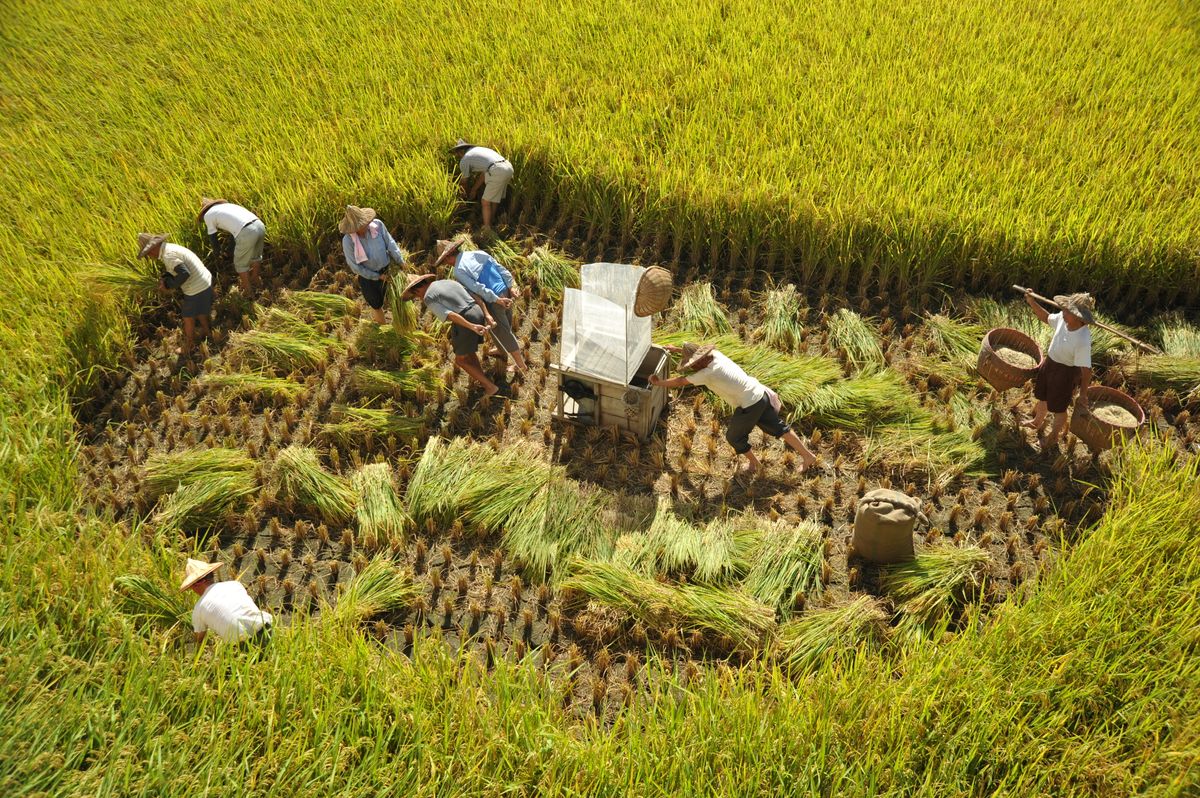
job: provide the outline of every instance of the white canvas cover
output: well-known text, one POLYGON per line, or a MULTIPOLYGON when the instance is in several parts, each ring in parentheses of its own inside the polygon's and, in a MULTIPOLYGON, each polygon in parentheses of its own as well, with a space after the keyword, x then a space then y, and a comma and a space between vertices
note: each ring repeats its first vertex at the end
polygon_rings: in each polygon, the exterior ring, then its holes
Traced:
POLYGON ((561 360, 562 366, 585 375, 621 384, 630 383, 650 347, 652 326, 650 317, 637 317, 632 313, 636 288, 644 268, 624 264, 595 263, 583 266, 581 270, 581 289, 567 289, 564 295, 561 360))

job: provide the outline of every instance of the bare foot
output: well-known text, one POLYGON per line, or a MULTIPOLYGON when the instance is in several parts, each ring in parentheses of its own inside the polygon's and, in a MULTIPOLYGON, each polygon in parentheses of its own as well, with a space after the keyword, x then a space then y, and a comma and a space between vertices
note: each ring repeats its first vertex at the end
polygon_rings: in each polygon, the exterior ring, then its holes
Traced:
POLYGON ((1023 417, 1019 425, 1030 429, 1038 429, 1040 425, 1035 424, 1033 419, 1030 417, 1023 417))
POLYGON ((740 476, 749 476, 754 474, 758 470, 758 466, 752 462, 748 461, 737 468, 737 474, 740 476))

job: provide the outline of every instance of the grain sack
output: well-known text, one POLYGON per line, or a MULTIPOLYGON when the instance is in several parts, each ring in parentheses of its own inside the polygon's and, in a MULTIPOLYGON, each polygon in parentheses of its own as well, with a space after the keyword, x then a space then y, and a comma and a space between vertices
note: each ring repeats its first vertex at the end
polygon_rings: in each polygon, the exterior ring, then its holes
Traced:
POLYGON ((890 564, 912 559, 914 555, 913 542, 913 529, 917 519, 927 522, 917 500, 902 493, 886 489, 877 489, 867 493, 859 500, 854 523, 853 546, 858 555, 867 561, 879 564, 890 564))

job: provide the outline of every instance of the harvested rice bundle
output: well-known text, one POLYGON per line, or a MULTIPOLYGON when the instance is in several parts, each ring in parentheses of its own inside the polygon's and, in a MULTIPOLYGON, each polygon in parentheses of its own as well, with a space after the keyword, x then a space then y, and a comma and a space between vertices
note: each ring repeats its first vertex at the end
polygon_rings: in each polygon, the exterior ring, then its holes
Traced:
POLYGON ((355 391, 361 396, 371 398, 385 396, 399 398, 406 395, 410 396, 421 391, 432 391, 440 384, 440 372, 432 366, 425 366, 403 370, 378 370, 356 365, 351 371, 351 382, 355 391))
POLYGON ((941 478, 960 473, 971 473, 984 462, 987 453, 981 444, 973 439, 968 429, 940 430, 929 417, 915 417, 909 421, 879 425, 871 430, 864 444, 863 456, 868 466, 884 463, 922 467, 928 475, 941 478))
POLYGON ((314 340, 278 332, 251 330, 233 336, 227 351, 231 362, 247 365, 256 369, 272 369, 279 373, 286 374, 298 369, 314 369, 328 360, 331 339, 314 340))
POLYGON ((190 627, 191 609, 182 591, 165 588, 158 582, 139 575, 121 575, 114 580, 113 589, 117 596, 117 606, 120 612, 130 617, 170 630, 176 627, 190 627))
POLYGON ((420 309, 416 301, 401 300, 400 295, 404 287, 400 280, 389 280, 386 291, 386 300, 392 315, 392 329, 398 336, 404 336, 416 330, 419 325, 420 309))
POLYGON ((351 476, 351 487, 357 496, 355 507, 360 532, 385 540, 394 537, 402 539, 411 523, 393 483, 391 467, 384 463, 366 464, 351 476))
POLYGON ((369 562, 363 570, 355 575, 338 597, 332 613, 334 622, 339 625, 362 623, 373 617, 405 607, 422 592, 414 583, 410 573, 385 557, 376 557, 369 562))
POLYGON ((256 492, 258 487, 253 473, 235 472, 211 473, 180 487, 160 501, 152 520, 154 524, 164 529, 175 528, 192 531, 210 528, 223 520, 227 512, 244 504, 247 498, 256 492))
POLYGON ((297 315, 278 307, 271 307, 264 310, 260 308, 258 314, 257 329, 262 331, 283 334, 301 340, 316 344, 328 343, 332 344, 335 339, 329 339, 318 329, 297 315))
POLYGON ((521 276, 523 281, 536 284, 544 297, 554 300, 560 300, 566 288, 579 288, 580 278, 577 263, 546 246, 538 246, 528 257, 521 276))
POLYGON ((951 318, 941 314, 933 314, 928 316, 924 324, 924 328, 929 337, 943 354, 955 361, 967 364, 974 364, 983 339, 989 328, 998 326, 1011 327, 1009 323, 985 325, 972 323, 951 318))
POLYGON ((257 467, 255 461, 242 450, 223 448, 193 449, 170 453, 154 453, 148 459, 143 471, 142 483, 148 499, 154 500, 183 486, 190 485, 219 475, 231 475, 240 476, 253 481, 257 467))
POLYGON ((578 556, 600 558, 608 556, 612 546, 612 534, 600 521, 611 498, 601 490, 588 488, 567 478, 555 467, 544 485, 529 503, 512 514, 503 526, 502 540, 505 547, 514 557, 523 563, 526 576, 536 582, 559 576, 571 559, 578 556))
POLYGON ((787 353, 794 353, 800 345, 803 335, 803 327, 799 320, 802 309, 802 304, 795 285, 789 284, 781 288, 767 291, 764 300, 764 317, 761 325, 756 332, 756 336, 763 344, 787 353))
POLYGON ((1131 381, 1140 387, 1147 387, 1156 390, 1164 390, 1173 389, 1182 393, 1200 392, 1200 357, 1190 357, 1174 355, 1139 355, 1129 358, 1125 364, 1125 370, 1131 381))
POLYGON ((286 402, 296 399, 306 390, 304 385, 285 378, 270 376, 259 373, 234 372, 227 374, 204 374, 200 378, 198 383, 228 396, 246 399, 260 399, 275 402, 286 402))
POLYGON ((131 296, 140 303, 152 302, 158 299, 157 291, 160 278, 158 261, 138 258, 131 262, 94 264, 90 270, 98 281, 131 296))
POLYGON ((392 436, 399 441, 405 441, 415 437, 420 433, 423 423, 422 418, 402 415, 391 409, 385 408, 381 409, 335 405, 331 414, 335 420, 322 425, 321 434, 331 440, 346 444, 357 443, 371 436, 382 439, 392 436))
POLYGON ((829 317, 827 324, 830 342, 844 353, 853 371, 859 374, 868 375, 881 370, 885 364, 881 340, 878 332, 872 323, 849 309, 842 308, 829 317))
POLYGON ((673 329, 691 331, 705 339, 732 333, 733 329, 726 309, 716 300, 711 283, 693 283, 683 288, 678 299, 674 303, 668 317, 667 325, 673 329))
POLYGON ((315 450, 307 447, 289 446, 279 452, 270 468, 270 479, 278 488, 280 496, 317 512, 326 523, 345 523, 354 514, 356 495, 346 480, 325 470, 321 465, 315 450))
POLYGON ((430 438, 426 444, 408 485, 405 495, 405 502, 412 518, 419 523, 430 519, 441 524, 448 524, 457 516, 459 505, 459 486, 476 466, 475 458, 479 452, 462 438, 449 441, 438 438, 430 438))
POLYGON ((803 522, 793 527, 777 521, 766 528, 749 556, 750 566, 742 585, 749 594, 764 604, 772 607, 786 620, 805 599, 821 594, 824 563, 824 543, 821 527, 813 522, 803 522))
POLYGON ((330 318, 356 315, 358 307, 354 300, 337 294, 313 291, 289 291, 284 294, 284 301, 296 307, 323 318, 330 318))
POLYGON ((911 561, 885 569, 881 576, 881 585, 891 596, 902 616, 901 625, 907 628, 922 627, 929 629, 941 622, 950 620, 954 611, 972 598, 982 587, 989 570, 990 559, 987 552, 975 546, 960 546, 944 543, 919 554, 911 561))
POLYGON ((1177 314, 1168 314, 1158 320, 1154 326, 1155 335, 1161 343, 1164 354, 1178 358, 1185 358, 1193 360, 1200 360, 1200 329, 1182 318, 1177 314))
MULTIPOLYGON (((757 530, 744 524, 737 524, 724 520, 714 520, 703 526, 696 525, 675 516, 669 499, 660 496, 656 514, 644 537, 644 549, 630 560, 636 570, 647 575, 685 576, 694 581, 715 584, 728 582, 745 571, 748 566, 748 554, 757 537, 757 530)), ((627 551, 632 542, 626 541, 627 551)))
POLYGON ((526 258, 507 242, 502 239, 496 239, 487 248, 488 254, 512 273, 516 274, 523 271, 526 266, 526 258))
POLYGON ((809 611, 802 616, 779 627, 773 652, 774 657, 789 674, 797 676, 814 672, 824 663, 831 660, 842 663, 849 662, 861 651, 873 651, 883 647, 887 639, 887 615, 877 599, 869 596, 860 596, 848 603, 809 611))
POLYGON ((804 420, 819 426, 843 428, 856 431, 862 431, 879 424, 902 421, 922 413, 917 397, 900 376, 888 369, 824 385, 805 394, 792 407, 788 417, 792 420, 804 420))

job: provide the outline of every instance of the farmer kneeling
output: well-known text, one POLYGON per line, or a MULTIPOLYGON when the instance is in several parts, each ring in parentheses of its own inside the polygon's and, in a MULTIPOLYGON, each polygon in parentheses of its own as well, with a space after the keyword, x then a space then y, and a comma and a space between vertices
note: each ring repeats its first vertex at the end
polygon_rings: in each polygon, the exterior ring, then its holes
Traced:
POLYGON ((516 285, 511 272, 483 250, 464 252, 459 251, 460 242, 443 240, 438 242, 439 253, 433 265, 435 269, 451 255, 456 255, 451 275, 470 293, 484 313, 485 321, 500 346, 493 352, 507 362, 510 354, 514 363, 505 369, 510 376, 516 369, 524 373, 528 370, 518 341, 513 331, 513 299, 521 297, 521 291, 516 285))
POLYGON ((1068 410, 1076 387, 1081 387, 1078 401, 1079 411, 1089 413, 1087 390, 1092 380, 1091 357, 1091 334, 1088 326, 1093 320, 1093 298, 1087 293, 1054 296, 1054 302, 1061 308, 1060 312, 1051 314, 1038 303, 1030 289, 1026 289, 1025 296, 1027 302, 1041 321, 1053 327, 1053 333, 1044 359, 1038 367, 1033 393, 1037 401, 1033 418, 1024 424, 1037 431, 1043 449, 1055 445, 1066 426, 1068 410), (1048 411, 1055 415, 1049 436, 1042 438, 1042 430, 1048 411))
POLYGON ((339 230, 343 235, 343 252, 346 262, 358 278, 358 284, 364 300, 371 309, 375 323, 384 324, 385 318, 383 310, 389 269, 393 263, 402 265, 404 261, 403 254, 384 224, 377 216, 374 209, 347 205, 344 216, 339 225, 339 230))
POLYGON ((210 317, 214 296, 211 274, 197 255, 185 247, 167 242, 166 236, 141 233, 138 240, 139 248, 139 258, 159 258, 163 267, 158 287, 161 294, 176 288, 182 291, 181 314, 183 321, 184 343, 177 353, 182 357, 189 355, 193 347, 196 321, 200 323, 202 336, 207 337, 210 332, 210 317))
POLYGON ((180 586, 181 590, 190 589, 199 597, 192 612, 193 626, 197 643, 203 640, 209 629, 225 642, 266 642, 270 637, 273 618, 271 614, 259 609, 242 584, 238 580, 215 582, 212 574, 221 567, 220 563, 212 564, 189 558, 186 565, 185 577, 180 586))
POLYGON ((484 388, 485 396, 493 396, 503 390, 488 378, 477 355, 477 351, 488 331, 484 312, 462 285, 452 280, 438 280, 434 274, 424 274, 410 277, 400 297, 403 301, 415 297, 423 302, 437 318, 451 324, 449 336, 455 356, 455 363, 484 388))
POLYGON ((680 368, 686 375, 663 381, 654 374, 647 380, 653 385, 674 388, 690 385, 704 385, 735 410, 729 419, 726 438, 737 453, 747 458, 747 463, 741 468, 742 473, 753 473, 761 465, 749 446, 749 434, 756 426, 765 432, 783 440, 801 456, 800 474, 816 462, 816 458, 807 448, 796 433, 779 417, 780 402, 777 394, 746 373, 743 369, 710 345, 699 346, 687 342, 683 347, 669 346, 664 347, 673 353, 683 353, 680 368))

